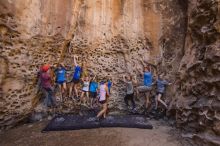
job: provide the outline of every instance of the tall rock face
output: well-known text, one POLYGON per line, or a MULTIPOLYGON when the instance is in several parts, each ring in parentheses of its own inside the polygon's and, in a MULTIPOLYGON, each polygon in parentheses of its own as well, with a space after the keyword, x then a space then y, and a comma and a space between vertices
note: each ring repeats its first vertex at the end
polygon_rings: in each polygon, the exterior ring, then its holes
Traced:
POLYGON ((220 115, 220 65, 220 37, 220 27, 219 10, 220 6, 219 1, 214 0, 206 1, 197 0, 193 1, 189 1, 188 6, 188 20, 187 33, 184 50, 184 55, 181 61, 179 69, 179 73, 177 77, 176 88, 175 101, 176 120, 178 125, 183 127, 187 130, 195 134, 190 136, 198 140, 199 145, 207 145, 211 144, 216 145, 220 145, 219 131, 220 115))
MULTIPOLYGON (((6 128, 12 126, 22 120, 32 112, 38 103, 39 95, 36 84, 37 80, 37 72, 42 64, 54 64, 63 62, 66 65, 73 67, 73 55, 77 56, 77 62, 85 64, 84 70, 92 75, 96 74, 99 79, 108 78, 112 78, 114 83, 110 103, 111 109, 124 109, 123 97, 125 93, 125 84, 121 81, 122 76, 127 74, 136 75, 140 84, 143 82, 139 72, 143 72, 143 66, 147 64, 151 64, 154 75, 161 73, 165 73, 167 78, 174 83, 168 89, 166 95, 167 99, 170 103, 170 111, 171 115, 175 115, 178 126, 185 127, 196 130, 197 134, 193 135, 204 140, 213 142, 219 132, 219 95, 220 97, 219 88, 219 33, 220 29, 219 20, 219 1, 215 0, 195 0, 191 1, 185 0, 81 0, 0 0, 0 7, 0 95, 0 128, 6 128)), ((73 109, 71 104, 66 104, 65 109, 73 109)))
MULTIPOLYGON (((111 108, 120 109, 124 109, 123 97, 125 93, 125 85, 121 80, 122 76, 127 74, 136 75, 142 84, 140 75, 137 70, 143 71, 143 66, 142 62, 153 64, 155 75, 157 71, 156 66, 159 64, 166 64, 167 61, 173 60, 177 60, 180 53, 183 48, 184 44, 186 24, 186 11, 183 7, 180 1, 132 0, 55 0, 13 0, 0 0, 0 20, 1 74, 0 82, 1 88, 0 109, 0 124, 2 128, 12 126, 21 120, 31 112, 38 102, 39 95, 37 90, 36 83, 37 72, 42 64, 54 64, 62 62, 73 67, 73 55, 77 56, 77 62, 85 64, 84 70, 92 74, 96 74, 99 79, 108 78, 112 78, 114 84, 110 101, 111 108), (162 59, 166 56, 165 60, 162 59)), ((169 71, 174 73, 179 64, 171 62, 168 66, 170 67, 169 71)), ((72 110, 72 107, 66 107, 72 110)))

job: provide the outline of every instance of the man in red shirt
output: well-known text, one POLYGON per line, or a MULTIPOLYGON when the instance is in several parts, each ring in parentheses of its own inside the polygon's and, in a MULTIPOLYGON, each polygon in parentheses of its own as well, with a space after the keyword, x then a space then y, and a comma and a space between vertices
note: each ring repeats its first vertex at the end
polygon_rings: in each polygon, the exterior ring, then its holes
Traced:
POLYGON ((47 92, 47 95, 45 99, 45 104, 48 106, 56 106, 56 101, 54 97, 53 96, 53 90, 51 82, 51 77, 49 73, 50 66, 49 65, 45 65, 41 68, 42 70, 42 71, 40 75, 41 85, 43 89, 47 92))

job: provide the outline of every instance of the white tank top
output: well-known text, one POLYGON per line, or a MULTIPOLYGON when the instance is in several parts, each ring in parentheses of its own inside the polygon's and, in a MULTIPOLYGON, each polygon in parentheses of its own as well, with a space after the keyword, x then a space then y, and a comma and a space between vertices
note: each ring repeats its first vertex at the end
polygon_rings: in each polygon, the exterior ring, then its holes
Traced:
POLYGON ((89 82, 86 82, 86 80, 83 84, 83 89, 81 90, 85 91, 89 91, 89 82))
POLYGON ((100 88, 100 96, 99 101, 103 101, 106 100, 106 92, 105 88, 106 86, 105 85, 101 85, 100 88))

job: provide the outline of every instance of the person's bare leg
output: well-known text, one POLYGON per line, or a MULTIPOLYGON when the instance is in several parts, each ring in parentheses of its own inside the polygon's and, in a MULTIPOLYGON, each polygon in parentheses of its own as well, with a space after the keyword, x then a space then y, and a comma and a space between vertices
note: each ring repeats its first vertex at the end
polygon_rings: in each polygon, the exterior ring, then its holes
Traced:
POLYGON ((104 112, 104 106, 103 104, 102 110, 98 113, 96 117, 98 118, 101 117, 104 112))
POLYGON ((90 98, 90 107, 93 108, 93 98, 90 98))
POLYGON ((108 108, 108 104, 106 104, 105 111, 103 115, 104 118, 106 118, 108 108))
MULTIPOLYGON (((62 87, 62 94, 63 98, 67 98, 66 97, 66 94, 67 96, 66 91, 66 83, 64 82, 61 87, 62 87)), ((64 99, 64 100, 65 100, 66 99, 64 99)))
POLYGON ((63 84, 63 93, 66 95, 67 86, 65 81, 63 84))
POLYGON ((98 113, 97 118, 101 117, 106 111, 107 109, 107 103, 106 103, 102 105, 104 106, 103 107, 102 110, 98 113))
POLYGON ((89 92, 86 92, 86 101, 89 105, 90 104, 89 99, 89 92))
POLYGON ((84 104, 85 104, 84 93, 84 91, 82 91, 80 98, 80 102, 84 104))
POLYGON ((72 97, 72 91, 74 84, 75 83, 70 83, 69 90, 69 97, 73 98, 72 97))
POLYGON ((161 99, 162 95, 160 94, 158 94, 158 101, 166 107, 167 110, 167 104, 162 100, 161 99))
POLYGON ((77 84, 74 84, 74 86, 75 96, 77 96, 78 98, 79 94, 78 96, 77 84))
POLYGON ((155 108, 157 111, 158 105, 158 98, 159 94, 158 94, 155 99, 155 108))
POLYGON ((92 100, 92 106, 94 107, 96 104, 96 99, 94 97, 92 100))
POLYGON ((63 100, 62 87, 62 85, 61 84, 57 85, 59 86, 59 88, 61 95, 60 101, 62 102, 63 100))
POLYGON ((146 98, 145 96, 145 104, 146 110, 149 106, 149 94, 151 93, 148 92, 146 93, 145 94, 146 98))

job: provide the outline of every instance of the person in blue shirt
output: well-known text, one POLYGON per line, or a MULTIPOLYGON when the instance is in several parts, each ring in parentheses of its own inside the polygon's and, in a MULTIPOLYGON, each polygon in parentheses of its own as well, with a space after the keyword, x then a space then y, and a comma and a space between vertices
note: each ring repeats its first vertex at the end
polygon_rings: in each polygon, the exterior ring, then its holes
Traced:
POLYGON ((56 83, 57 83, 61 92, 61 102, 63 98, 65 93, 66 93, 66 88, 67 90, 66 83, 66 69, 62 63, 60 64, 59 64, 57 68, 55 70, 56 79, 56 83))
POLYGON ((163 95, 164 94, 166 85, 171 85, 171 83, 167 82, 167 81, 162 79, 163 77, 162 73, 161 75, 159 75, 157 80, 156 83, 157 87, 156 91, 157 91, 156 101, 156 105, 155 109, 157 109, 158 105, 158 101, 159 102, 162 104, 167 108, 168 106, 167 105, 161 98, 163 95))
POLYGON ((90 82, 89 91, 91 100, 90 103, 92 109, 94 106, 95 101, 97 96, 98 84, 96 81, 96 76, 94 76, 90 82))
POLYGON ((111 80, 111 78, 109 78, 107 84, 109 93, 110 95, 111 88, 113 84, 111 80))
MULTIPOLYGON (((75 68, 74 71, 73 76, 69 90, 69 96, 72 97, 72 89, 74 89, 75 95, 75 97, 79 98, 78 89, 77 91, 77 86, 80 82, 80 78, 82 73, 82 68, 78 65, 76 61, 76 57, 74 55, 74 64, 75 68)), ((83 67, 83 64, 82 65, 83 67)))
POLYGON ((152 72, 151 72, 149 67, 147 66, 145 66, 144 69, 144 75, 143 73, 144 81, 144 85, 142 86, 137 87, 137 94, 138 96, 139 92, 141 92, 145 93, 145 103, 144 105, 146 109, 148 108, 150 100, 149 99, 150 92, 152 89, 153 80, 153 76, 152 72))

